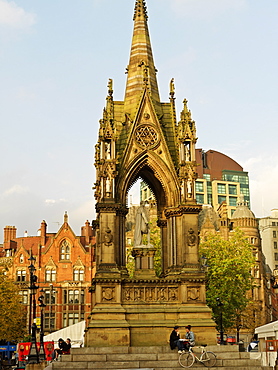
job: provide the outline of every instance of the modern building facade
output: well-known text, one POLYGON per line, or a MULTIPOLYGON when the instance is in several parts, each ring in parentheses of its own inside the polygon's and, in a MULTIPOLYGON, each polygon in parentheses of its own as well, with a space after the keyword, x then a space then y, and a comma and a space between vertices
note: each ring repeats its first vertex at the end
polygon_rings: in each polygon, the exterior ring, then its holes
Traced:
POLYGON ((240 194, 244 194, 244 199, 250 208, 250 197, 248 172, 243 171, 243 169, 236 161, 224 154, 214 150, 210 150, 206 152, 201 149, 196 149, 197 172, 198 177, 196 181, 196 199, 198 204, 211 204, 217 211, 222 202, 226 202, 227 210, 229 218, 231 218, 236 209, 240 194))

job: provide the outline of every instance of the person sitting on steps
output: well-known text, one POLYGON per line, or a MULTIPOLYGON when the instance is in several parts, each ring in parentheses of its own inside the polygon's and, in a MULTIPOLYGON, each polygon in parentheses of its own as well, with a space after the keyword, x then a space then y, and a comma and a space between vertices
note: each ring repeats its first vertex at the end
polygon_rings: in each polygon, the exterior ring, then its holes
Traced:
POLYGON ((185 349, 188 350, 190 349, 188 348, 195 346, 195 336, 193 332, 192 330, 191 332, 191 325, 187 325, 186 327, 186 331, 185 338, 187 341, 184 342, 185 349))
POLYGON ((170 335, 170 347, 172 350, 176 348, 177 346, 179 353, 185 350, 184 343, 181 339, 180 341, 179 326, 175 326, 173 329, 173 330, 170 335))

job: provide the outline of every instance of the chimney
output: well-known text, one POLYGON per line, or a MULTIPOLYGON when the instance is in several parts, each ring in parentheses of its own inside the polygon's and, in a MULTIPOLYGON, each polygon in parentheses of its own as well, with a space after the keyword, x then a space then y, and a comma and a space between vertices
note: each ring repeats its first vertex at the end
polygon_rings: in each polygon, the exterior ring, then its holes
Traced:
POLYGON ((89 245, 91 237, 92 237, 93 233, 92 227, 91 227, 89 222, 88 219, 85 223, 85 227, 84 225, 81 229, 81 235, 84 236, 85 236, 85 244, 88 245, 89 245))
POLYGON ((17 230, 15 226, 6 226, 4 229, 4 247, 5 249, 9 249, 10 241, 16 238, 16 232, 17 230))
POLYGON ((41 223, 40 233, 41 237, 41 246, 45 246, 46 242, 46 235, 47 225, 44 219, 41 223))

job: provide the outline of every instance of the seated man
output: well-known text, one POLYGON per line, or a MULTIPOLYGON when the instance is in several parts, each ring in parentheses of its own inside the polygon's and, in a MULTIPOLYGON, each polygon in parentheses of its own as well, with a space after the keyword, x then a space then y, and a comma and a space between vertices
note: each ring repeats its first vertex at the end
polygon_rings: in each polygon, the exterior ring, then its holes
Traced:
POLYGON ((185 350, 184 344, 183 340, 180 340, 180 335, 178 330, 179 328, 179 326, 175 326, 172 331, 170 337, 170 347, 172 350, 178 347, 178 352, 180 353, 184 350, 185 350))
POLYGON ((187 325, 189 326, 186 326, 186 331, 185 340, 186 338, 185 347, 188 351, 189 349, 189 348, 194 346, 195 344, 195 337, 193 331, 191 331, 191 325, 187 325))

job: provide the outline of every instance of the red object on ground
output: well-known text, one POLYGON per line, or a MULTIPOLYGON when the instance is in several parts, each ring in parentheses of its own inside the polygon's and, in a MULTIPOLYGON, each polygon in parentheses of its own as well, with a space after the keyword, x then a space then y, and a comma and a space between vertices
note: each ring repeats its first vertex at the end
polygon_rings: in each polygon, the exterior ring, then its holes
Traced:
MULTIPOLYGON (((24 362, 30 351, 31 342, 24 342, 18 344, 18 360, 24 362)), ((48 360, 49 362, 52 358, 52 353, 54 350, 54 342, 52 341, 47 341, 49 342, 44 342, 44 348, 47 362, 48 360)), ((40 343, 38 342, 36 344, 39 351, 40 347, 40 343)))

